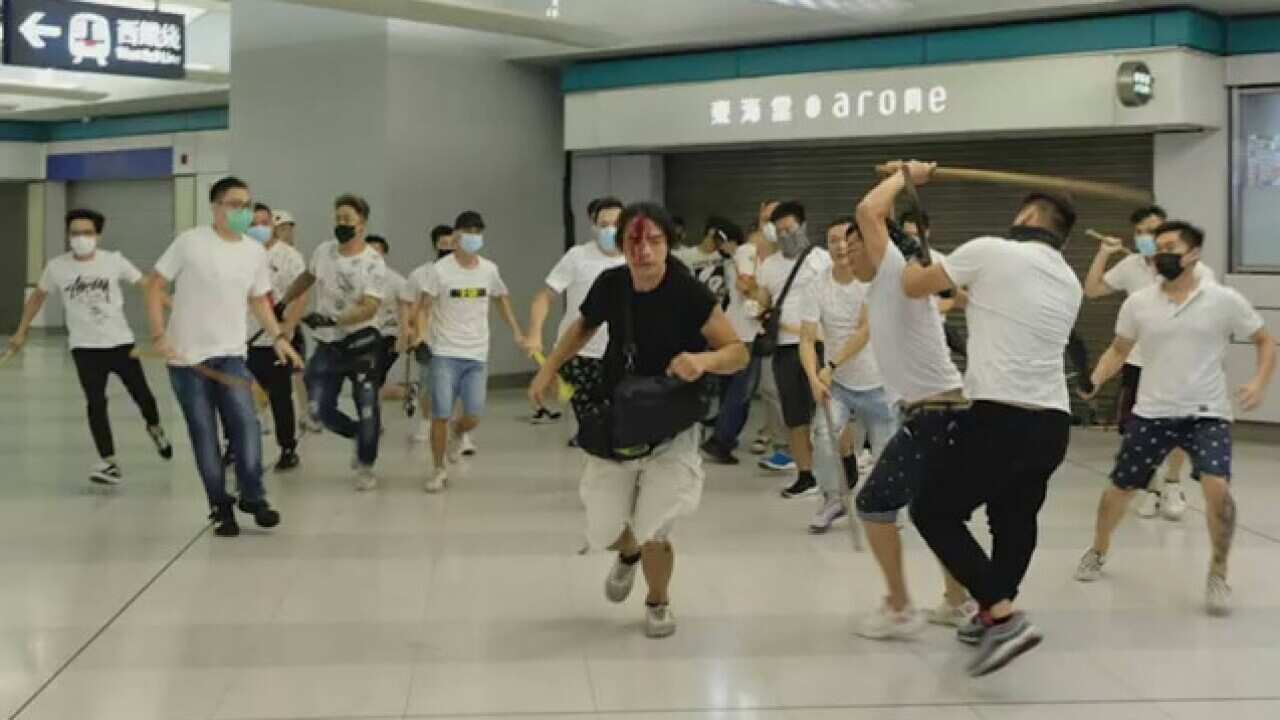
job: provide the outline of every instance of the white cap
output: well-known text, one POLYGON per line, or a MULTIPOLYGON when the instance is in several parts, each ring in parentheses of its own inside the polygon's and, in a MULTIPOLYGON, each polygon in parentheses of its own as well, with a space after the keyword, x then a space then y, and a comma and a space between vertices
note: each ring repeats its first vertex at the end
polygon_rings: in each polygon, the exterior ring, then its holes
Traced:
POLYGON ((288 211, 282 210, 277 210, 273 212, 273 226, 278 226, 284 224, 296 224, 294 218, 288 211))

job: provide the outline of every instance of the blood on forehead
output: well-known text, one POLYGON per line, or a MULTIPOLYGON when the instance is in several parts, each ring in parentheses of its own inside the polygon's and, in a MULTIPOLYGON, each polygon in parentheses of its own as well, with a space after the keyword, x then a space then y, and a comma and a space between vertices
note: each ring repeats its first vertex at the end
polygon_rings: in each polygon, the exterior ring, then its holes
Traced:
POLYGON ((644 215, 639 215, 633 218, 626 229, 625 238, 640 241, 647 239, 650 234, 657 232, 661 232, 657 225, 648 217, 644 215))

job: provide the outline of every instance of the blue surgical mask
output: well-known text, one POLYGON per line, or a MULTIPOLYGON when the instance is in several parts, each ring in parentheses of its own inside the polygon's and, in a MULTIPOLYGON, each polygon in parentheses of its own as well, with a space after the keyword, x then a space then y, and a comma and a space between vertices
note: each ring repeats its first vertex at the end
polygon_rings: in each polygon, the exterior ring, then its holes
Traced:
POLYGON ((617 243, 617 231, 616 227, 608 226, 610 227, 598 227, 593 229, 596 241, 601 250, 607 253, 617 252, 618 248, 617 243))
POLYGON ((483 235, 477 234, 462 234, 459 239, 459 248, 470 254, 478 254, 484 246, 483 235))
POLYGON ((266 243, 271 239, 272 231, 270 227, 259 225, 254 225, 247 229, 245 234, 252 239, 261 243, 266 243))
POLYGON ((1156 254, 1157 248, 1154 235, 1148 234, 1139 234, 1134 237, 1136 248, 1139 254, 1145 257, 1152 257, 1156 254))

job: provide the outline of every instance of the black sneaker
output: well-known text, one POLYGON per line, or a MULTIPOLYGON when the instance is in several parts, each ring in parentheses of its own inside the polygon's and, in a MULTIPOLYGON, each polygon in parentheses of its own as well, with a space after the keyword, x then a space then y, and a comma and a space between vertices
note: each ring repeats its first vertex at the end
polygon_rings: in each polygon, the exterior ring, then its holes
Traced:
POLYGON ((286 472, 297 468, 300 464, 300 459, 295 449, 291 448, 285 448, 282 452, 280 457, 274 467, 274 472, 286 472))
POLYGON ((563 414, 557 411, 552 411, 544 407, 539 407, 532 415, 529 419, 530 423, 536 425, 552 423, 559 421, 563 414))
POLYGON ((278 525, 280 521, 280 516, 279 512, 271 508, 267 500, 263 499, 253 502, 247 501, 242 498, 239 502, 239 508, 241 512, 253 515, 256 523, 259 527, 266 528, 272 528, 278 525))
POLYGON ((172 458, 173 454, 173 448, 165 433, 164 429, 159 425, 147 426, 148 433, 152 439, 158 453, 162 458, 167 460, 172 458))
POLYGON ((234 506, 235 502, 233 498, 229 498, 214 508, 208 518, 215 523, 214 535, 221 537, 237 537, 240 533, 240 529, 234 515, 234 506))
POLYGON ((735 465, 739 464, 739 460, 730 452, 722 448, 713 440, 708 440, 702 444, 701 450, 705 456, 713 462, 724 465, 735 465))
POLYGON ((799 475, 795 481, 781 492, 782 497, 789 499, 817 494, 817 484, 815 479, 809 475, 799 475))
POLYGON ((1039 645, 1044 637, 1035 626, 1028 621, 1024 613, 1016 612, 1007 621, 985 628, 976 658, 968 665, 968 674, 973 677, 981 677, 999 670, 1021 655, 1039 645))

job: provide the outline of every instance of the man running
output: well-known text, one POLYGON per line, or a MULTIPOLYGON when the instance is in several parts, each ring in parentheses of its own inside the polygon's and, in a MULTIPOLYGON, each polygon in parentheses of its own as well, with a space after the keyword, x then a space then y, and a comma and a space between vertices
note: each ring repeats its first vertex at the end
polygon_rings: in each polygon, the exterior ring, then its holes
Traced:
POLYGON ((100 460, 90 471, 90 481, 114 486, 123 480, 107 410, 106 386, 110 375, 114 374, 121 380, 143 417, 147 431, 162 459, 172 458, 172 447, 162 427, 157 405, 140 362, 133 354, 135 340, 124 314, 121 281, 141 287, 143 275, 122 253, 100 249, 99 244, 106 223, 103 215, 90 209, 75 209, 65 215, 69 251, 49 261, 35 290, 27 300, 19 326, 10 340, 8 352, 17 353, 25 345, 30 326, 50 293, 59 292, 65 310, 68 342, 87 405, 88 423, 100 460))
POLYGON ((1117 318, 1115 340, 1093 371, 1094 392, 1119 372, 1138 343, 1147 351, 1136 403, 1111 475, 1113 485, 1105 490, 1099 504, 1095 541, 1080 562, 1075 578, 1084 582, 1100 579, 1113 536, 1135 491, 1148 487, 1158 466, 1172 449, 1180 446, 1189 456, 1202 484, 1212 553, 1206 585, 1206 606, 1209 614, 1222 615, 1230 612, 1230 588, 1227 582, 1228 559, 1236 523, 1236 507, 1230 491, 1232 444, 1232 410, 1223 363, 1231 338, 1250 341, 1256 348, 1257 366, 1253 378, 1236 392, 1242 409, 1249 412, 1261 404, 1275 368, 1276 345, 1256 310, 1236 290, 1213 283, 1195 272, 1204 238, 1201 230, 1183 221, 1164 222, 1155 231, 1156 252, 1151 256, 1162 281, 1128 296, 1117 318))

